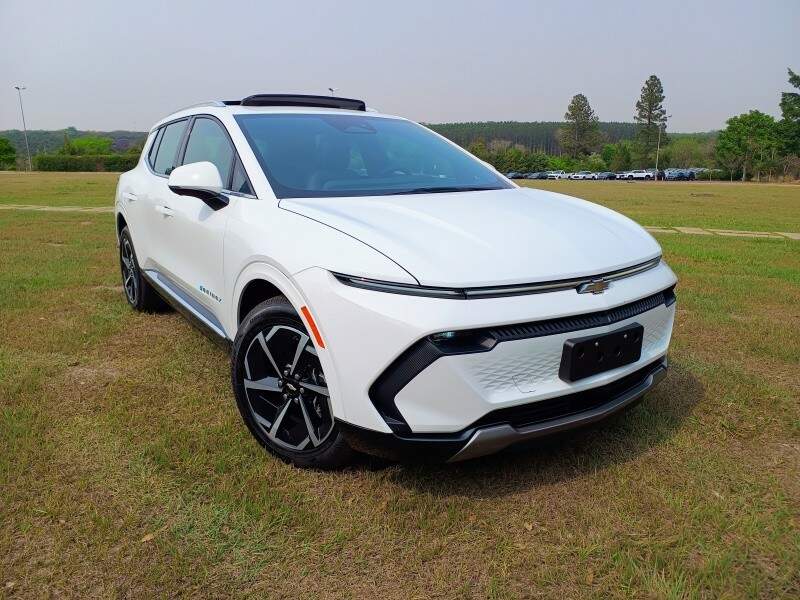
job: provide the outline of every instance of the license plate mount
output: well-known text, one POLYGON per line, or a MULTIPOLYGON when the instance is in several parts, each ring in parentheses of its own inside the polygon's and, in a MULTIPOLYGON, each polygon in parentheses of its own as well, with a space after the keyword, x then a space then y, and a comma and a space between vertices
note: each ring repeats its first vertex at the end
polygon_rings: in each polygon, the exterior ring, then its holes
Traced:
POLYGON ((559 376, 563 381, 572 382, 635 362, 640 360, 644 327, 638 323, 632 323, 624 327, 608 333, 565 340, 562 355, 559 376))

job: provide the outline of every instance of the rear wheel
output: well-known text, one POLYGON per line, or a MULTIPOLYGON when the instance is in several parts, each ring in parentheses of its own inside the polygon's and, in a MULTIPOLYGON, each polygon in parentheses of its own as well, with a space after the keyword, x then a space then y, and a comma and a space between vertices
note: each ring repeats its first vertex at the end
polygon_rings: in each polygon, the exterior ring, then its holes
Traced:
POLYGON ((316 349, 303 323, 287 300, 277 296, 256 306, 244 320, 234 342, 232 354, 232 383, 239 410, 252 435, 266 448, 280 458, 297 466, 330 469, 340 468, 352 462, 356 454, 347 444, 333 416, 327 382, 316 349))

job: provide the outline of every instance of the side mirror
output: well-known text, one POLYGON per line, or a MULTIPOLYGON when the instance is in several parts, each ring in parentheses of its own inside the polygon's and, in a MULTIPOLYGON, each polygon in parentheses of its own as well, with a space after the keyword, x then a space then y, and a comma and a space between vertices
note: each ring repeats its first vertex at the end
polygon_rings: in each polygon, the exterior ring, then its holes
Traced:
POLYGON ((212 210, 218 210, 228 205, 229 201, 228 197, 222 193, 223 186, 220 174, 216 166, 209 161, 203 161, 179 166, 170 173, 168 183, 170 190, 179 195, 190 196, 198 198, 208 205, 212 210))

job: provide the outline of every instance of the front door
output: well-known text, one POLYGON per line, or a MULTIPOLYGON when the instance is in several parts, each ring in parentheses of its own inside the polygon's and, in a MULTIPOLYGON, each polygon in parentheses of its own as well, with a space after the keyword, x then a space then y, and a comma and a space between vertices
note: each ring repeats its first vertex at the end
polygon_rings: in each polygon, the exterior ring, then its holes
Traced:
MULTIPOLYGON (((231 204, 215 211, 199 198, 175 194, 167 189, 165 205, 168 213, 163 219, 164 233, 162 240, 165 246, 162 261, 164 272, 176 284, 214 314, 218 321, 223 321, 223 299, 226 295, 223 264, 223 246, 228 217, 235 202, 243 200, 234 195, 229 196, 231 204)), ((178 162, 182 165, 205 161, 211 162, 218 168, 224 189, 230 189, 236 154, 229 137, 222 124, 211 117, 199 116, 192 119, 185 147, 178 162)))

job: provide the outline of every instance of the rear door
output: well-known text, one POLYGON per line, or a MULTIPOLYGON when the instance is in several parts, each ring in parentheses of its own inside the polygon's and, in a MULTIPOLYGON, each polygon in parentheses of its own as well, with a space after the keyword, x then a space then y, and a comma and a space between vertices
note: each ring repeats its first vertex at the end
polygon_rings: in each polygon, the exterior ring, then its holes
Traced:
POLYGON ((148 164, 153 176, 149 178, 149 184, 139 199, 144 223, 144 234, 147 238, 148 257, 142 267, 147 270, 155 270, 162 274, 170 260, 169 256, 170 246, 168 239, 171 234, 169 223, 172 214, 170 205, 175 195, 168 189, 168 176, 176 165, 189 122, 188 117, 161 126, 148 157, 148 164))

